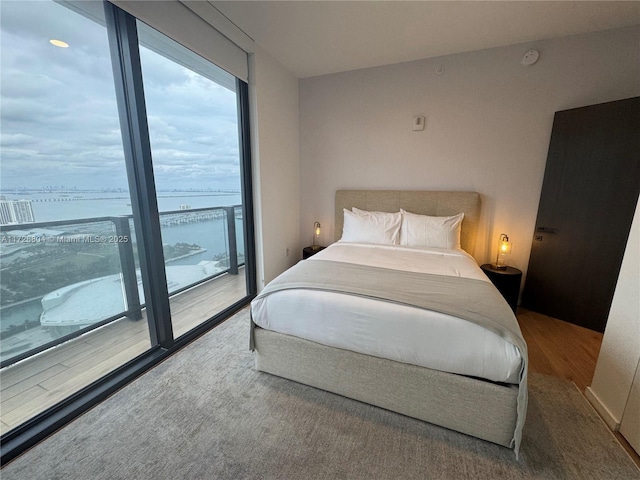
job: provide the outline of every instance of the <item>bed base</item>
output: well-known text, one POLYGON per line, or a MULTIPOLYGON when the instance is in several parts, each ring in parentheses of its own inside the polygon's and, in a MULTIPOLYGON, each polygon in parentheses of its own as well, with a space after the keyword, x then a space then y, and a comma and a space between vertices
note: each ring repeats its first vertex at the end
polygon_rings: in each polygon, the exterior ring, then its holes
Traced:
POLYGON ((507 447, 511 447, 516 423, 516 412, 518 389, 516 385, 505 385, 438 371, 323 345, 296 337, 254 327, 255 365, 257 370, 279 376, 444 427, 507 447))

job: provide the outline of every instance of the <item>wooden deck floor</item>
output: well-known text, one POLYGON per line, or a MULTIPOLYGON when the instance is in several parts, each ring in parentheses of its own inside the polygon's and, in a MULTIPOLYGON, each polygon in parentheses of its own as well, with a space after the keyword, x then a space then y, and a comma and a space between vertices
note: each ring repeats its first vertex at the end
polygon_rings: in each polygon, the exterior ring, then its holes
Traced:
MULTIPOLYGON (((145 316, 140 321, 134 321, 124 318, 0 371, 0 434, 8 431, 149 349, 150 345, 147 321, 145 316)), ((244 271, 242 267, 238 275, 224 275, 173 297, 170 302, 174 336, 178 337, 245 296, 246 292, 244 271)))

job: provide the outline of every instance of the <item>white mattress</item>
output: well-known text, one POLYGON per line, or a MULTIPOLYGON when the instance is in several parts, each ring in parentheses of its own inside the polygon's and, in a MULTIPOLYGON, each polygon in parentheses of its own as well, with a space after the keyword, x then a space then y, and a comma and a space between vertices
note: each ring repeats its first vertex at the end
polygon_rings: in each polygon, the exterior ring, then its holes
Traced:
MULTIPOLYGON (((499 382, 518 383, 522 360, 518 349, 494 333, 468 321, 437 312, 345 294, 311 290, 283 290, 253 301, 251 309, 254 322, 262 328, 307 339, 321 344, 447 372, 477 377, 499 382)), ((304 261, 331 260, 418 272, 467 277, 489 282, 471 256, 460 250, 416 249, 407 247, 374 245, 338 242, 304 261)))

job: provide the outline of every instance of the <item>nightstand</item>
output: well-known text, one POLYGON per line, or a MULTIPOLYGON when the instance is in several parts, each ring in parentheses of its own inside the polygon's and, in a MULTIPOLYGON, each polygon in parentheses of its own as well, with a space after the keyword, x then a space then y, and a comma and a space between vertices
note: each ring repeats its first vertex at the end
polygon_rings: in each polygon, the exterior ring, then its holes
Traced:
POLYGON ((480 267, 502 295, 515 313, 516 311, 522 275, 522 271, 513 267, 506 267, 506 269, 499 270, 491 267, 491 264, 484 264, 480 267))
POLYGON ((303 248, 303 259, 306 259, 312 256, 322 250, 326 248, 327 247, 321 246, 317 246, 315 247, 309 246, 303 248))

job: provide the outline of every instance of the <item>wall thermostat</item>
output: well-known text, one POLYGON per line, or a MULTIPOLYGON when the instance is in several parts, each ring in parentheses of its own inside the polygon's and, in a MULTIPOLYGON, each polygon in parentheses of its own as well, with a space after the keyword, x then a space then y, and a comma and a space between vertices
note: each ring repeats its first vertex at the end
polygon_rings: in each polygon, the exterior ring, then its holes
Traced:
POLYGON ((523 54, 521 61, 521 64, 525 66, 533 65, 534 64, 538 61, 539 57, 539 53, 536 49, 531 49, 523 54))

